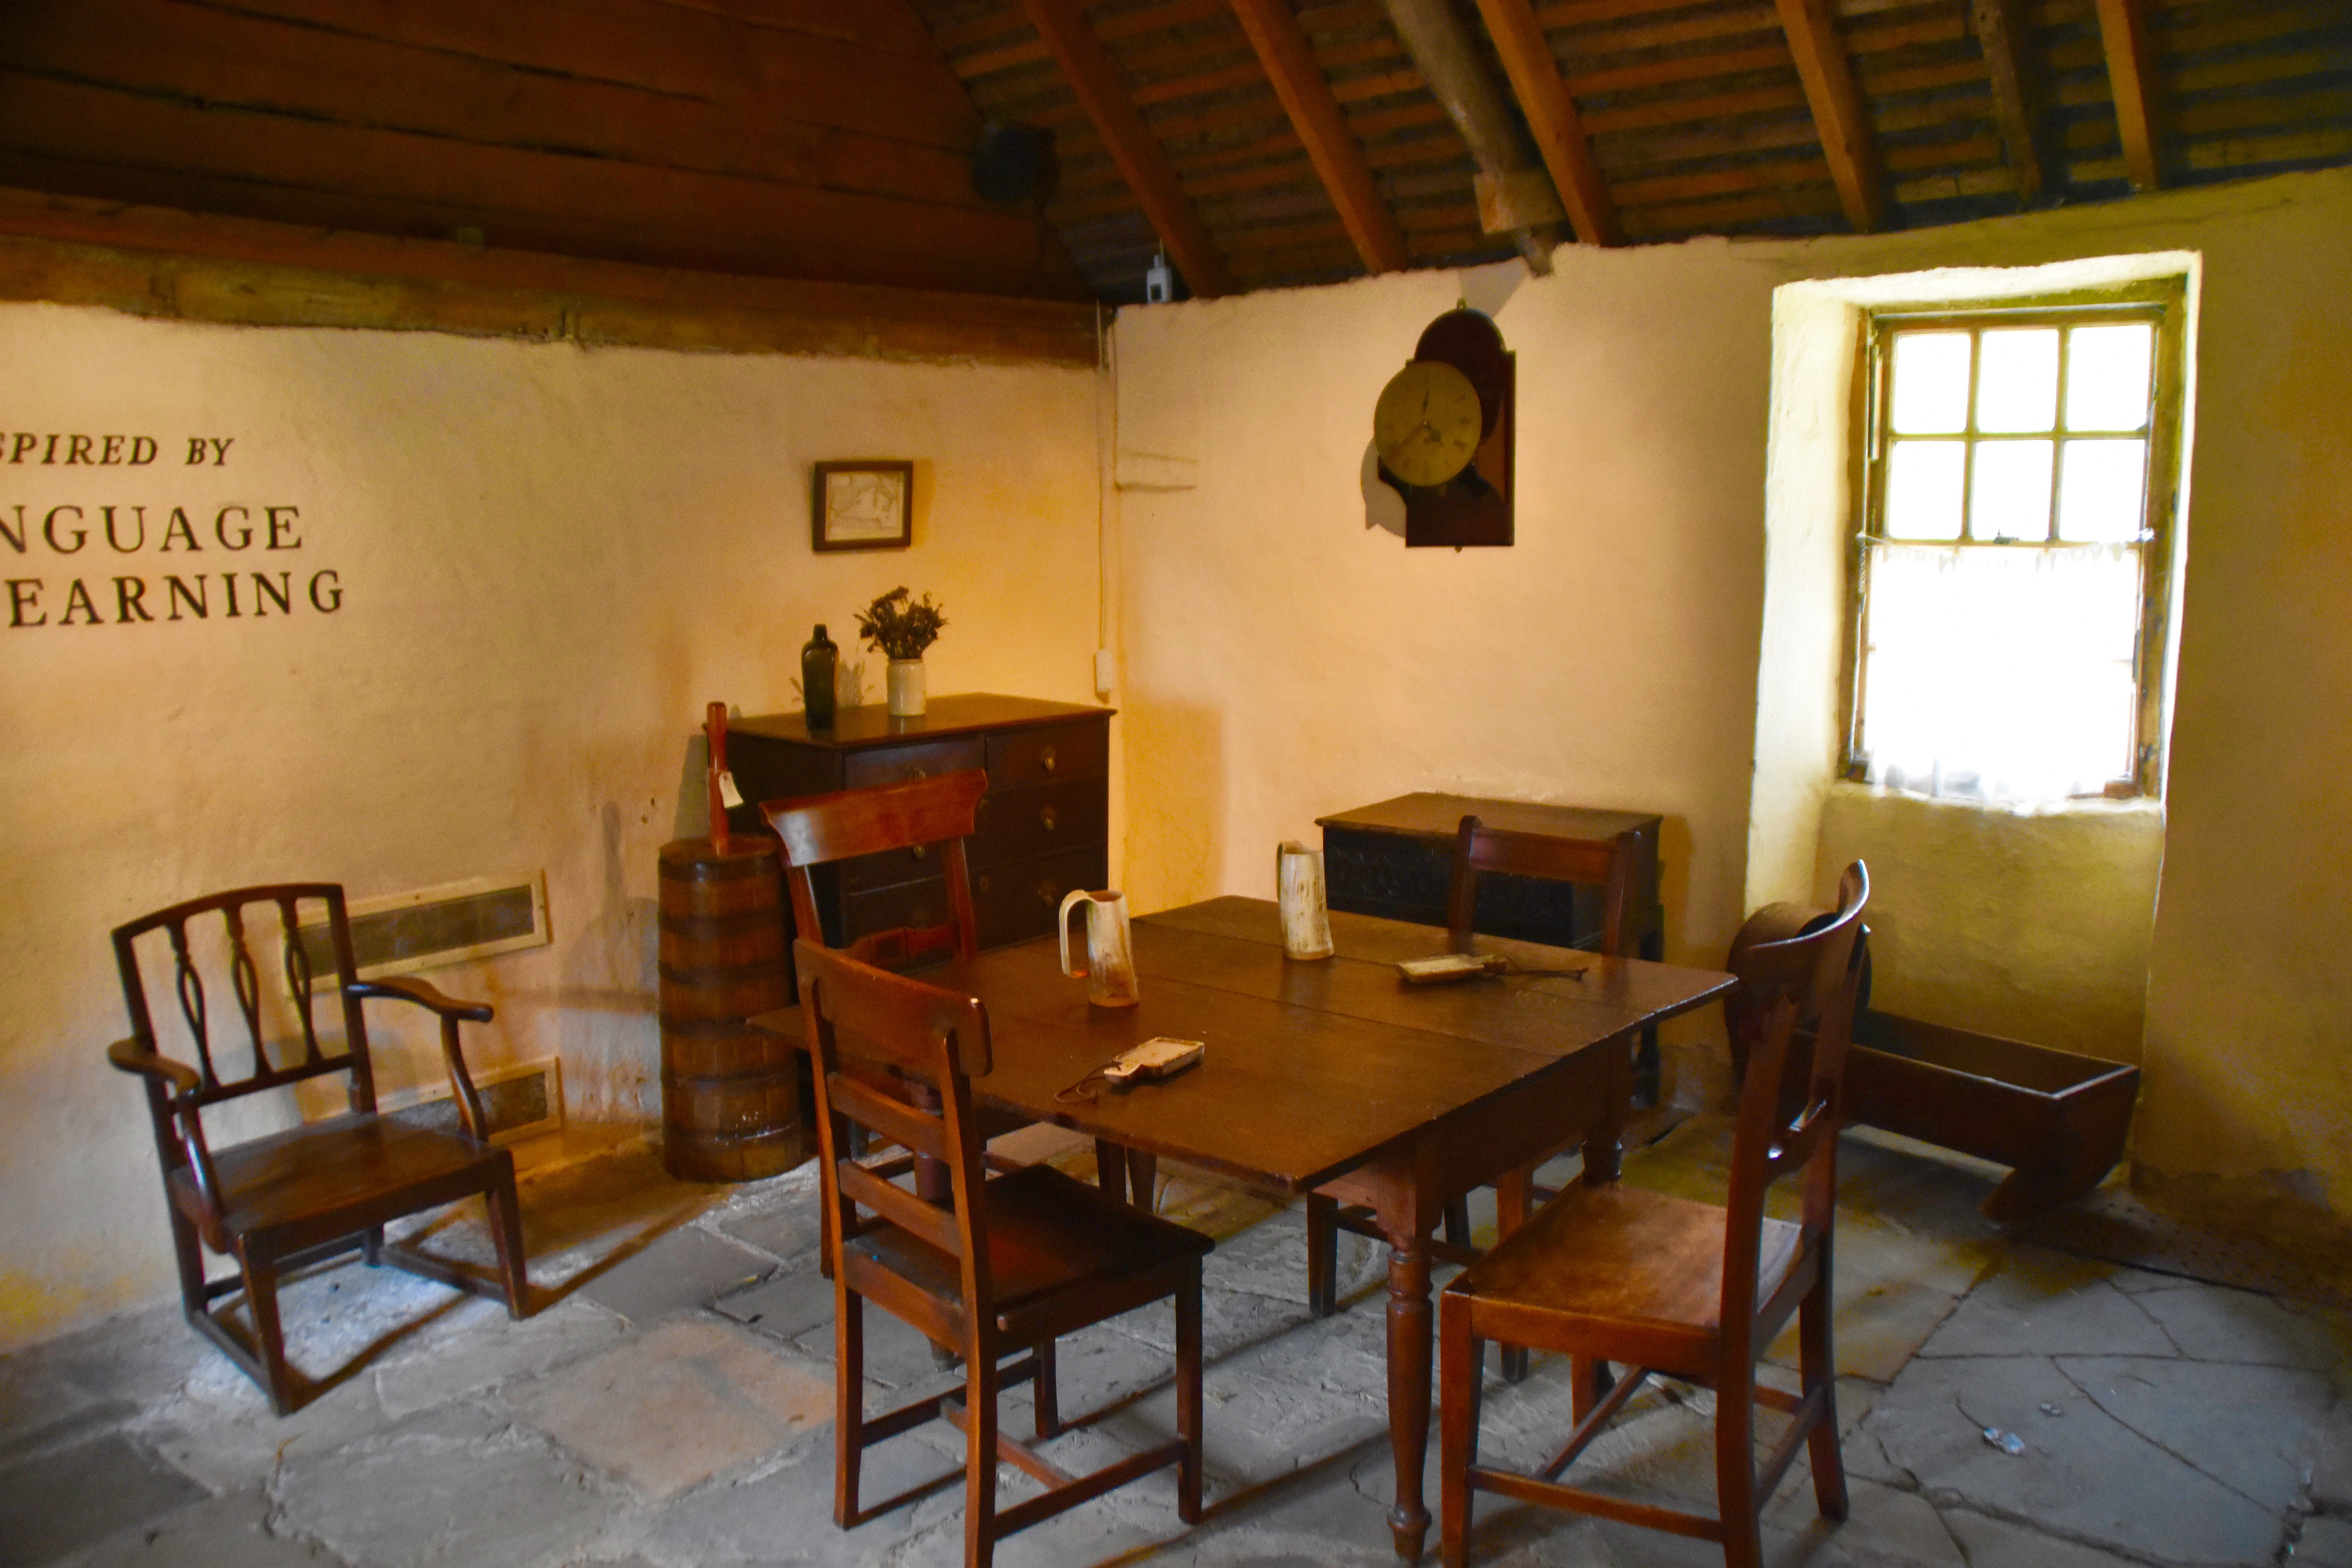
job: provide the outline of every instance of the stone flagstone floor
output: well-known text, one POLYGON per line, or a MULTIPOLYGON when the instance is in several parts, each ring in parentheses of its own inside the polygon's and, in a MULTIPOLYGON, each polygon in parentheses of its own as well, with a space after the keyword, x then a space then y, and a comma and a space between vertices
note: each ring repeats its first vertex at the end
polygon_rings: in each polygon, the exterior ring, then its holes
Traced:
MULTIPOLYGON (((273 1419, 256 1389, 161 1306, 0 1359, 0 1565, 592 1565, 635 1568, 807 1563, 930 1568, 960 1559, 961 1489, 952 1485, 851 1532, 831 1523, 831 1289, 816 1272, 814 1173, 723 1189, 672 1183, 642 1149, 528 1178, 523 1190, 539 1311, 528 1321, 400 1273, 341 1263, 293 1284, 285 1309, 297 1363, 333 1381, 293 1417, 273 1419)), ((1834 1530, 1816 1520, 1801 1461, 1768 1511, 1767 1560, 1777 1567, 2089 1568, 2118 1563, 2352 1564, 2352 1380, 2344 1317, 2291 1300, 2030 1248, 1979 1218, 1988 1169, 1860 1132, 1843 1146, 1837 1330, 1853 1518, 1834 1530)), ((1185 1530, 1165 1471, 1013 1539, 998 1553, 1008 1568, 1131 1563, 1387 1567, 1382 1259, 1353 1237, 1342 1244, 1346 1310, 1321 1323, 1306 1315, 1301 1214, 1178 1177, 1166 1183, 1162 1208, 1223 1235, 1207 1268, 1207 1520, 1185 1530)), ((1172 1430, 1169 1311, 1164 1303, 1063 1342, 1064 1409, 1103 1413, 1048 1447, 1066 1468, 1085 1468, 1172 1430)), ((1483 1500, 1472 1561, 1505 1568, 1673 1568, 1721 1563, 1712 1545, 1483 1500)), ((1584 1464, 1598 1484, 1710 1505, 1706 1394, 1653 1386, 1584 1464)), ((1565 1366, 1541 1358, 1525 1384, 1489 1384, 1486 1455, 1532 1462, 1566 1431, 1565 1366)), ((1629 1159, 1629 1180, 1719 1194, 1724 1128, 1701 1117, 1629 1159)), ((870 1497, 957 1468, 961 1439, 935 1424, 869 1455, 870 1497)), ((869 1313, 874 1403, 942 1376, 919 1337, 869 1313)), ((436 1241, 457 1252, 484 1250, 478 1223, 446 1220, 436 1241)), ((1006 1500, 1030 1488, 1007 1469, 1006 1500)))

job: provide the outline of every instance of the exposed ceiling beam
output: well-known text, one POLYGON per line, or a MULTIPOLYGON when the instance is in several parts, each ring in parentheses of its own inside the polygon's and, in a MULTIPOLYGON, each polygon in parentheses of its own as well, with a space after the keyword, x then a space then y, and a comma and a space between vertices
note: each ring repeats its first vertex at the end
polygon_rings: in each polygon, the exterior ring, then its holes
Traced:
POLYGON ((2096 9, 2108 71, 2119 139, 2130 181, 2140 191, 2154 191, 2161 184, 2153 132, 2150 58, 2145 13, 2138 0, 2096 0, 2096 9))
POLYGON ((2040 133, 2041 117, 2035 93, 2020 68, 2017 0, 1972 0, 1969 17, 1986 62, 1997 121, 2015 178, 2020 205, 2031 204, 2045 184, 2040 133))
POLYGON ((1538 150, 1565 205, 1578 237, 1589 245, 1614 245, 1622 241, 1614 205, 1583 130, 1580 114, 1528 0, 1478 0, 1478 6, 1534 135, 1538 150))
POLYGON ((1851 226, 1858 231, 1874 230, 1883 226, 1885 215, 1885 184, 1854 71, 1827 0, 1775 0, 1844 213, 1851 226))
MULTIPOLYGON (((1426 84, 1461 135, 1489 190, 1480 192, 1482 211, 1491 193, 1498 206, 1525 205, 1528 186, 1549 184, 1514 121, 1466 26, 1446 0, 1385 0, 1386 8, 1399 37, 1426 84)), ((1561 213, 1552 210, 1548 217, 1523 211, 1510 226, 1512 237, 1532 270, 1548 275, 1552 240, 1543 225, 1561 213)))
POLYGON ((1360 143, 1355 139, 1287 0, 1230 0, 1232 10, 1250 41, 1349 235, 1368 268, 1375 272, 1402 270, 1412 265, 1412 255, 1396 220, 1380 195, 1360 143))
POLYGON ((1082 0, 1023 0, 1024 10, 1052 54, 1063 76, 1195 297, 1213 297, 1235 291, 1235 282, 1226 263, 1198 220, 1160 143, 1144 122, 1120 75, 1083 15, 1082 0))

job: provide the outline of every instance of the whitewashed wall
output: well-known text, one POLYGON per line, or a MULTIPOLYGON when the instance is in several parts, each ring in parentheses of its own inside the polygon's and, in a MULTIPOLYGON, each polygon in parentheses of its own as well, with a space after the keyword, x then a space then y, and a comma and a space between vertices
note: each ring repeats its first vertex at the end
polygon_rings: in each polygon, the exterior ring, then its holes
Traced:
MULTIPOLYGON (((101 1059, 123 1025, 106 935, 116 922, 205 889, 274 879, 338 879, 357 897, 544 868, 554 945, 435 974, 446 990, 496 1003, 498 1025, 473 1032, 478 1064, 560 1054, 573 1115, 631 1120, 658 1116, 652 907, 657 846, 676 835, 687 742, 709 699, 757 714, 796 707, 797 648, 820 619, 856 658, 852 610, 900 582, 941 599, 950 625, 930 657, 930 687, 1090 701, 1097 612, 1097 384, 1087 371, 610 352, 436 335, 182 326, 50 306, 0 306, 0 355, 12 384, 0 460, 0 518, 26 539, 0 538, 0 576, 39 584, 0 603, 0 1346, 169 1288, 169 1255, 141 1091, 101 1059), (816 458, 911 457, 919 494, 911 551, 816 557, 810 552, 806 492, 816 458), (157 455, 142 467, 68 465, 48 434, 146 435, 157 455), (170 574, 209 574, 207 616, 170 619, 170 574), (256 615, 252 572, 289 573, 293 613, 256 615), (41 523, 55 506, 82 507, 80 549, 52 549, 41 523), (252 509, 253 545, 231 552, 213 528, 224 505, 252 509), (142 578, 152 623, 124 618, 115 577, 142 578), (110 504, 121 543, 135 544, 131 507, 148 509, 143 547, 111 549, 99 509, 110 504), (225 462, 188 465, 190 437, 227 438, 225 462), (328 614, 305 591, 322 570, 342 595, 328 614), (278 551, 267 549, 266 506, 286 507, 278 551), (233 619, 218 574, 244 574, 233 619), (188 511, 190 532, 164 539, 173 507, 188 511), (79 580, 97 616, 68 612, 79 580)), ((393 1088, 438 1074, 429 1036, 411 1024, 394 1030, 393 1088)))

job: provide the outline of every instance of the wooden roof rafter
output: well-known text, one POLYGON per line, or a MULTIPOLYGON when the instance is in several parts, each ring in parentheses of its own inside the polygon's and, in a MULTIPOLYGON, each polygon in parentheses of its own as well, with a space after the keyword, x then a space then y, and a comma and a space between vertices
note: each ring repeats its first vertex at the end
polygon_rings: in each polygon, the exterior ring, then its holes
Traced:
POLYGON ((1048 48, 1066 80, 1194 295, 1208 298, 1234 291, 1235 282, 1227 264, 1194 213, 1160 144, 1144 121, 1117 68, 1084 16, 1081 0, 1023 0, 1023 8, 1048 48))
POLYGON ((2142 0, 2096 0, 2096 13, 2107 68, 2119 140, 2131 184, 2141 192, 2156 190, 2161 184, 2154 132, 2150 60, 2146 16, 2142 0))
POLYGON ((1886 196, 1872 132, 1853 65, 1841 37, 1828 0, 1776 0, 1780 18, 1814 118, 1845 216, 1857 231, 1871 231, 1884 226, 1886 196))
POLYGON ((2033 201, 2045 185, 2039 105, 2029 79, 2023 73, 2018 32, 2019 10, 2016 0, 1971 0, 1970 24, 1983 53, 1999 127, 2021 206, 2033 201))
POLYGON ((1230 0, 1233 13, 1250 41, 1349 235, 1368 268, 1375 272, 1402 270, 1412 266, 1412 255, 1400 227, 1380 195, 1362 149, 1349 130, 1340 106, 1304 31, 1285 0, 1230 0))
POLYGON ((1547 169, 1580 242, 1603 246, 1622 243, 1615 208, 1571 95, 1528 0, 1477 0, 1479 9, 1547 169))

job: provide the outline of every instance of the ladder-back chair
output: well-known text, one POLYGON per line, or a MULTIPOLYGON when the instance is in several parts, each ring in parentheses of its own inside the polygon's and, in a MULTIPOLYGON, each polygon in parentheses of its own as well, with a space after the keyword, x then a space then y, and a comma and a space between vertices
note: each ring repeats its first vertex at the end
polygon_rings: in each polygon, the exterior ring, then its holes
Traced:
MULTIPOLYGON (((902 970, 939 957, 971 958, 978 952, 978 936, 965 840, 975 831, 978 805, 988 786, 984 770, 969 769, 941 775, 763 803, 761 811, 783 845, 784 878, 799 939, 824 943, 814 879, 816 867, 867 855, 904 855, 908 878, 922 877, 934 860, 941 869, 943 908, 917 909, 915 924, 866 933, 843 945, 848 955, 884 969, 902 970)), ((1119 1146, 1097 1140, 1097 1165, 1107 1190, 1122 1191, 1128 1159, 1119 1146)), ((983 1140, 1018 1130, 1027 1122, 1003 1113, 984 1113, 983 1140)), ((919 1184, 932 1197, 940 1196, 941 1174, 926 1162, 919 1163, 919 1184)), ((1148 1187, 1140 1201, 1149 1207, 1148 1187)))
MULTIPOLYGON (((1473 952, 1473 921, 1479 875, 1486 873, 1598 886, 1603 889, 1599 952, 1605 957, 1625 957, 1625 939, 1639 900, 1654 900, 1655 890, 1636 886, 1648 861, 1639 833, 1628 832, 1605 844, 1486 827, 1475 815, 1465 815, 1459 823, 1447 898, 1449 939, 1455 952, 1473 952)), ((1337 1308, 1337 1233, 1342 1229, 1378 1239, 1381 1234, 1367 1206, 1344 1201, 1349 1194, 1345 1184, 1307 1195, 1308 1304, 1315 1316, 1328 1316, 1337 1308)), ((1534 1172, 1542 1163, 1578 1146, 1572 1138, 1497 1180, 1497 1235, 1506 1237, 1526 1221, 1536 1198, 1553 1195, 1533 1185, 1534 1172)), ((1446 1243, 1436 1255, 1465 1264, 1477 1255, 1471 1247, 1466 1200, 1457 1195, 1445 1205, 1446 1243)), ((1515 1380, 1524 1367, 1524 1357, 1509 1352, 1505 1362, 1515 1380)))
POLYGON ((1465 1563, 1474 1496, 1479 1490, 1721 1542, 1727 1568, 1757 1568, 1761 1552, 1758 1515, 1801 1447, 1810 1451, 1815 1500, 1823 1517, 1842 1521, 1848 1510, 1834 1401, 1832 1247, 1839 1091, 1861 968, 1867 873, 1859 861, 1843 874, 1838 910, 1791 939, 1734 947, 1739 986, 1726 1016, 1745 1039, 1748 1071, 1738 1095, 1727 1204, 1721 1206, 1618 1183, 1574 1186, 1446 1287, 1440 1302, 1441 1487, 1444 1561, 1451 1568, 1465 1563), (1653 1373, 1713 1388, 1717 1513, 1697 1514, 1563 1484, 1558 1479, 1653 1373), (1480 1466, 1477 1447, 1483 1343, 1488 1339, 1569 1354, 1575 1431, 1534 1476, 1480 1466), (1792 1395, 1758 1384, 1755 1364, 1792 1314, 1798 1319, 1801 1390, 1792 1395), (1759 1470, 1755 1456, 1754 1413, 1759 1403, 1792 1418, 1759 1470), (1802 1181, 1801 1217, 1794 1223, 1766 1217, 1768 1189, 1789 1176, 1802 1181), (1816 1030, 1810 1054, 1790 1050, 1801 1024, 1816 1030), (1603 1392, 1602 1366, 1612 1362, 1632 1369, 1603 1392))
POLYGON ((112 936, 131 1033, 108 1050, 111 1065, 145 1081, 187 1320, 259 1384, 278 1415, 293 1410, 302 1381, 286 1361, 276 1291, 284 1270, 357 1246, 371 1267, 385 1262, 477 1294, 503 1299, 514 1318, 528 1314, 528 1289, 512 1159, 486 1141, 484 1114, 459 1047, 458 1023, 489 1021, 489 1006, 457 1003, 419 980, 357 978, 342 888, 331 883, 247 887, 182 903, 115 928, 112 936), (461 1125, 453 1132, 380 1116, 362 1001, 374 997, 404 1001, 435 1013, 461 1125), (334 1075, 345 1078, 349 1111, 223 1148, 212 1145, 203 1112, 223 1103, 334 1075), (383 1237, 385 1223, 477 1194, 486 1198, 500 1275, 495 1281, 383 1237), (173 1045, 184 1039, 194 1065, 165 1054, 150 996, 150 980, 177 1005, 173 1045), (282 993, 265 986, 256 944, 274 940, 282 993), (341 1049, 321 1037, 316 1005, 323 994, 341 1026, 341 1049), (212 1303, 242 1289, 252 1323, 248 1332, 212 1303), (232 1257, 237 1275, 208 1280, 202 1249, 232 1257), (154 973, 142 972, 142 946, 159 961, 154 973))
POLYGON ((971 1080, 990 1072, 992 1045, 982 1004, 803 941, 796 942, 804 1027, 814 1070, 826 1246, 835 1261, 836 1522, 846 1530, 907 1502, 910 1494, 869 1506, 859 1500, 864 1448, 931 1419, 948 1419, 966 1435, 965 1564, 986 1568, 997 1540, 1128 1481, 1171 1464, 1178 1467, 1178 1512, 1187 1523, 1198 1521, 1202 1477, 1201 1263, 1211 1238, 1131 1207, 1042 1164, 986 1177, 971 1080), (1178 1436, 1076 1479, 998 1427, 996 1395, 1004 1387, 1031 1383, 1038 1441, 1059 1433, 1055 1338, 1167 1297, 1174 1300, 1178 1436), (864 1306, 871 1300, 962 1359, 964 1385, 870 1417, 864 1410, 864 1306), (848 1156, 843 1131, 859 1126, 939 1163, 950 1176, 944 1203, 929 1202, 848 1156), (923 1105, 878 1092, 845 1067, 858 1056, 932 1088, 923 1105), (1000 1510, 994 1487, 999 1458, 1012 1461, 1048 1489, 1000 1510))

